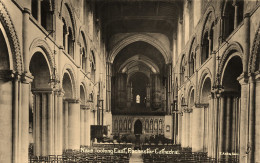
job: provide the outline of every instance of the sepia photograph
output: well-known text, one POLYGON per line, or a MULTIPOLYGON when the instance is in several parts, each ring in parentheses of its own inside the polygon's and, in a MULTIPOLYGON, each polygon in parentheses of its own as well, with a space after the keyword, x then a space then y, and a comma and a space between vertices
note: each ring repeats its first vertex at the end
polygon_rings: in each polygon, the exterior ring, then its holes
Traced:
POLYGON ((260 0, 255 0, 0 0, 0 163, 260 163, 260 0))

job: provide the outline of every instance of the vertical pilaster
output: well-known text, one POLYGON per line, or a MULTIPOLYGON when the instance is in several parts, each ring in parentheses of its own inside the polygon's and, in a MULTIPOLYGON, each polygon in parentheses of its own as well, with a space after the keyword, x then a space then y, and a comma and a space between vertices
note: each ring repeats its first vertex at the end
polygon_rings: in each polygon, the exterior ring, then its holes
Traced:
POLYGON ((80 105, 78 100, 70 100, 69 103, 69 109, 68 114, 69 112, 68 119, 68 148, 71 149, 80 149, 80 105))

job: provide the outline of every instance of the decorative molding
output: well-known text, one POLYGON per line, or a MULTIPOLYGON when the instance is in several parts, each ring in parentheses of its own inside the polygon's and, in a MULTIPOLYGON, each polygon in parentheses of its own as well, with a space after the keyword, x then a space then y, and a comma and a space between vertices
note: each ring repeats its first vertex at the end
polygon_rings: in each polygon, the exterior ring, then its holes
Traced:
POLYGON ((50 65, 51 71, 52 74, 54 71, 54 67, 56 66, 54 60, 54 55, 51 49, 48 44, 44 39, 40 38, 35 38, 32 42, 29 48, 29 51, 32 52, 35 48, 39 47, 40 48, 44 51, 50 65))
MULTIPOLYGON (((255 35, 253 44, 251 53, 249 57, 249 61, 248 72, 250 73, 254 73, 255 71, 259 71, 255 68, 257 68, 256 65, 257 60, 259 62, 260 45, 260 23, 259 25, 255 35)), ((259 70, 259 67, 258 68, 259 70)))
POLYGON ((123 48, 132 43, 139 41, 143 41, 153 46, 159 50, 163 56, 166 64, 170 63, 170 58, 171 60, 170 53, 171 52, 166 51, 163 43, 161 42, 157 39, 149 35, 145 34, 134 34, 127 37, 122 40, 119 40, 114 46, 110 52, 108 56, 108 62, 113 63, 114 60, 116 56, 123 48))
POLYGON ((12 53, 14 62, 14 70, 21 74, 23 70, 23 63, 22 56, 21 52, 20 45, 17 34, 16 33, 15 29, 10 16, 5 6, 1 0, 0 2, 0 9, 1 7, 0 14, 0 21, 4 28, 10 43, 12 53))
POLYGON ((241 45, 237 42, 233 42, 232 44, 231 42, 223 53, 219 66, 218 72, 220 75, 221 76, 223 72, 224 66, 226 62, 231 54, 229 54, 233 51, 238 52, 240 57, 241 57, 241 59, 243 58, 242 53, 243 55, 243 49, 241 45))

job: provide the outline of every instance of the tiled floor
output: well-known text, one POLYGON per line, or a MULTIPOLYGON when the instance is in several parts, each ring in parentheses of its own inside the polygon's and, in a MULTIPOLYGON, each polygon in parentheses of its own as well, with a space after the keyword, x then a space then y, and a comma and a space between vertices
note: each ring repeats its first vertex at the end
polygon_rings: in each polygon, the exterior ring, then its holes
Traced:
POLYGON ((130 161, 128 162, 133 163, 143 163, 142 154, 140 153, 133 153, 130 158, 130 161))

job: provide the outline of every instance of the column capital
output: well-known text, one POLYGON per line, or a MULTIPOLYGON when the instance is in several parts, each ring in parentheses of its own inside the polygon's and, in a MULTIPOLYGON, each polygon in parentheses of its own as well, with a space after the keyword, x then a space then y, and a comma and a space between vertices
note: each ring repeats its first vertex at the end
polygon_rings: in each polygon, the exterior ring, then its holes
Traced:
POLYGON ((23 73, 21 77, 22 82, 28 84, 32 82, 34 78, 31 73, 23 73))
POLYGON ((260 71, 257 71, 255 74, 255 79, 256 81, 260 81, 260 71))
POLYGON ((50 94, 51 94, 55 91, 51 88, 32 88, 32 90, 31 90, 33 94, 43 93, 50 94))
POLYGON ((78 99, 69 98, 65 98, 64 100, 69 102, 70 103, 80 103, 80 100, 78 99))
POLYGON ((185 108, 184 111, 184 113, 192 113, 193 109, 191 108, 185 108))
POLYGON ((246 73, 242 73, 237 79, 241 85, 244 85, 248 83, 248 74, 246 73))
POLYGON ((208 108, 209 106, 209 104, 207 103, 195 103, 195 107, 198 108, 208 108))
POLYGON ((22 12, 24 13, 31 14, 31 10, 28 8, 24 8, 22 12))
POLYGON ((61 97, 63 97, 65 93, 66 92, 62 89, 60 89, 56 92, 58 92, 58 96, 61 97))
POLYGON ((11 80, 15 78, 20 79, 20 75, 19 75, 12 70, 0 70, 0 81, 2 79, 3 80, 7 80, 7 81, 11 80))

